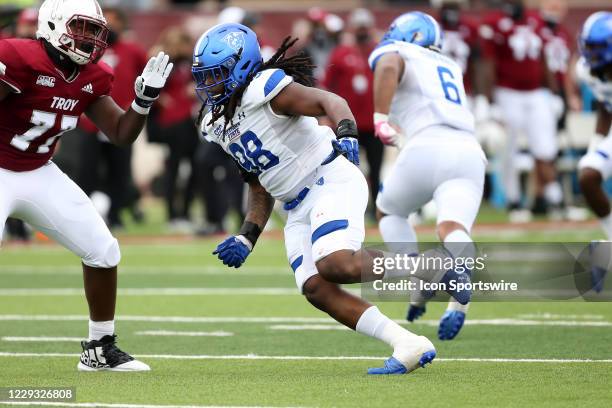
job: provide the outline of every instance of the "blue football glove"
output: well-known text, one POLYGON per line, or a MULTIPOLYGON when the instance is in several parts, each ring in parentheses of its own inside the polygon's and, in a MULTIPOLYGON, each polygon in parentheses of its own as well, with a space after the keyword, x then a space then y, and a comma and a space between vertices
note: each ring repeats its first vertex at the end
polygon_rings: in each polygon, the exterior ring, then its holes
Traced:
POLYGON ((212 253, 217 256, 226 266, 238 268, 243 264, 252 250, 253 246, 251 242, 242 235, 230 237, 217 246, 216 250, 212 253))
POLYGON ((340 139, 332 141, 333 148, 337 153, 345 156, 349 161, 355 165, 359 165, 359 144, 357 139, 353 137, 345 137, 340 139))

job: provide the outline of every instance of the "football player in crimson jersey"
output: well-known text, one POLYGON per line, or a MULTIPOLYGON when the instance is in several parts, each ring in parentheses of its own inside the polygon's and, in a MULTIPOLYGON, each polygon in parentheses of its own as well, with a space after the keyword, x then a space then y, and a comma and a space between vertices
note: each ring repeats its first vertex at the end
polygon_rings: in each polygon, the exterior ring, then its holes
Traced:
POLYGON ((17 39, 0 39, 0 227, 9 215, 24 220, 82 258, 85 292, 90 311, 89 340, 82 342, 83 351, 78 366, 78 370, 144 371, 150 368, 118 348, 115 343, 114 324, 118 264, 120 260, 119 246, 85 194, 50 161, 57 141, 62 133, 77 126, 80 115, 84 113, 117 145, 128 145, 135 141, 142 129, 151 105, 158 97, 172 68, 167 56, 162 53, 151 59, 135 83, 136 98, 128 110, 124 111, 110 98, 113 76, 109 67, 98 62, 107 46, 106 39, 108 31, 101 9, 96 0, 47 0, 40 6, 37 40, 17 39))
POLYGON ((535 159, 537 180, 543 188, 543 195, 549 207, 557 213, 563 199, 561 186, 556 179, 556 171, 554 164, 558 150, 556 136, 558 108, 556 113, 553 106, 559 106, 558 99, 550 90, 557 91, 556 81, 547 66, 543 51, 544 43, 539 33, 544 23, 538 13, 526 10, 523 0, 504 0, 502 9, 493 11, 490 15, 486 16, 480 30, 486 66, 485 72, 488 79, 488 97, 499 105, 509 135, 504 158, 504 181, 507 198, 511 211, 511 220, 516 222, 527 221, 530 217, 530 213, 522 209, 518 174, 514 164, 518 134, 523 133, 527 136, 530 150, 535 159))

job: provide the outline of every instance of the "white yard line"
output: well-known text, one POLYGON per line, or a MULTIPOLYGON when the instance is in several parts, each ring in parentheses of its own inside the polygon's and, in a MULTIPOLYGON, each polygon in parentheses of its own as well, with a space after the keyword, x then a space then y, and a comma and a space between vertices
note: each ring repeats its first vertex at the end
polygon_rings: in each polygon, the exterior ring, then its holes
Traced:
MULTIPOLYGON (((251 406, 213 406, 191 405, 150 405, 134 404, 112 403, 93 402, 85 403, 54 402, 40 401, 0 401, 0 405, 31 406, 56 406, 61 407, 104 408, 265 408, 267 407, 251 406)), ((292 407, 284 407, 288 408, 292 407)))
POLYGON ((24 337, 6 336, 0 338, 0 341, 11 342, 79 342, 85 339, 78 337, 60 337, 44 336, 28 337, 24 337))
MULTIPOLYGON (((164 275, 171 274, 194 275, 207 275, 234 276, 238 275, 277 276, 282 275, 287 276, 291 276, 291 270, 289 266, 285 267, 273 267, 257 266, 245 267, 238 269, 230 269, 225 267, 197 266, 170 266, 166 267, 158 266, 120 266, 120 274, 139 275, 164 275)), ((73 266, 55 266, 25 265, 21 264, 19 265, 8 265, 0 267, 0 275, 82 275, 82 268, 73 266)))
POLYGON ((223 331, 202 332, 200 331, 177 331, 155 330, 150 330, 148 331, 141 331, 135 332, 136 335, 153 336, 170 336, 175 337, 175 336, 198 337, 227 337, 234 336, 234 333, 223 331))
POLYGON ((333 325, 308 324, 301 325, 274 325, 267 327, 272 330, 291 331, 322 330, 320 331, 333 330, 349 330, 348 327, 337 324, 333 325))
MULTIPOLYGON (((118 321, 154 322, 167 323, 244 323, 288 325, 304 325, 337 324, 332 318, 303 317, 238 317, 234 316, 220 317, 161 316, 142 316, 124 315, 117 317, 118 321)), ((612 327, 612 322, 608 321, 556 320, 547 321, 509 318, 502 318, 498 319, 468 319, 464 324, 474 326, 548 326, 571 327, 612 327)), ((84 315, 8 315, 0 315, 0 321, 87 321, 88 317, 84 315)), ((417 320, 415 324, 438 327, 439 320, 417 320)), ((396 323, 407 324, 404 319, 396 319, 396 323)))
MULTIPOLYGON (((240 288, 121 288, 117 292, 121 296, 214 296, 240 295, 243 296, 262 295, 267 296, 284 296, 291 295, 300 296, 299 292, 297 288, 244 287, 240 288)), ((15 288, 11 289, 0 289, 0 296, 14 297, 45 296, 83 296, 84 293, 82 288, 36 288, 32 289, 15 288)))
MULTIPOLYGON (((303 360, 320 360, 324 361, 331 360, 384 360, 388 357, 366 356, 271 356, 251 354, 241 355, 174 355, 154 354, 150 355, 140 354, 134 356, 139 358, 146 359, 185 360, 294 360, 298 361, 303 360)), ((435 362, 486 362, 509 363, 597 363, 612 364, 612 359, 602 359, 598 360, 590 359, 557 359, 507 358, 437 358, 435 362)), ((15 358, 44 357, 78 358, 79 354, 61 353, 22 353, 0 352, 0 357, 15 358)))

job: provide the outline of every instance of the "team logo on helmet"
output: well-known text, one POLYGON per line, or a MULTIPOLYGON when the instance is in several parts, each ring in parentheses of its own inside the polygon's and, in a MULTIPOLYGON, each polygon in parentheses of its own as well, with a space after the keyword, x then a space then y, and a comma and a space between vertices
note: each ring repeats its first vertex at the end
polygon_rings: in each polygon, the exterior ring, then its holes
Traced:
POLYGON ((235 31, 237 32, 232 32, 226 35, 222 40, 231 48, 237 53, 244 48, 245 40, 243 32, 235 31))

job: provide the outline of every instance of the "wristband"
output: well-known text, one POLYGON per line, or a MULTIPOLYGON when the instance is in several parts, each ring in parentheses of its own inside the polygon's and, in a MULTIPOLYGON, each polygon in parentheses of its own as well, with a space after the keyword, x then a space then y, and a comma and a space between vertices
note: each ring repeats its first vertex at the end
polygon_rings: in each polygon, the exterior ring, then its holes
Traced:
POLYGON ((137 99, 136 99, 132 102, 131 106, 132 110, 133 110, 139 114, 144 115, 148 115, 150 111, 150 106, 148 107, 142 107, 142 106, 138 104, 137 99))
POLYGON ((252 245, 254 247, 259 237, 263 230, 256 224, 248 221, 245 221, 242 226, 240 230, 239 234, 245 237, 252 245))
POLYGON ((386 114, 376 112, 375 114, 374 112, 373 118, 374 124, 376 124, 382 122, 388 122, 388 115, 386 114))
POLYGON ((358 132, 356 123, 350 119, 342 119, 338 124, 336 130, 336 134, 338 138, 349 137, 353 137, 358 138, 358 132))

